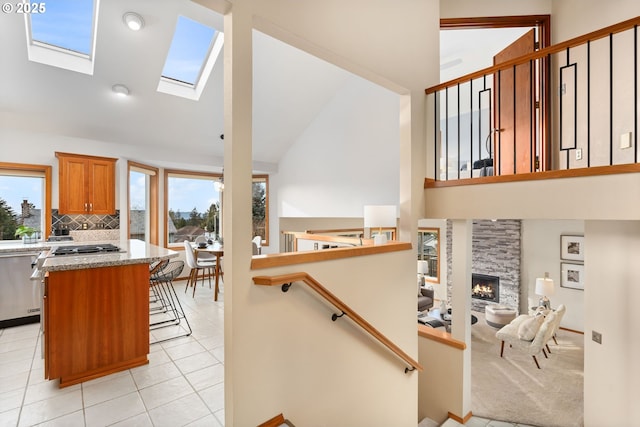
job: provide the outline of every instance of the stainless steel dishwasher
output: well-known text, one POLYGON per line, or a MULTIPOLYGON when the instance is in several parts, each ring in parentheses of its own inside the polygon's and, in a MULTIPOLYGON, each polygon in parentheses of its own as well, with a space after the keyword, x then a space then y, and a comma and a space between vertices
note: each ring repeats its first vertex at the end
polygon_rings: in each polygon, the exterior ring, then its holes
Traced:
POLYGON ((0 255, 0 328, 3 328, 25 324, 39 322, 41 307, 41 286, 39 281, 30 279, 33 266, 39 254, 38 252, 16 252, 16 253, 0 255))

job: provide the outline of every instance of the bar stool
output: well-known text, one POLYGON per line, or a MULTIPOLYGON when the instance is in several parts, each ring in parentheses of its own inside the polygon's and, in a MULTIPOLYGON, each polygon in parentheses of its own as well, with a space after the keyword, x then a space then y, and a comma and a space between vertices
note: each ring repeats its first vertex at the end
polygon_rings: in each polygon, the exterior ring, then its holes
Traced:
POLYGON ((151 285, 164 303, 166 310, 161 318, 154 322, 150 322, 150 330, 154 330, 167 327, 174 326, 179 328, 179 334, 168 337, 164 337, 151 342, 153 344, 184 336, 189 336, 192 332, 191 328, 173 285, 173 280, 179 276, 183 270, 184 266, 184 261, 174 261, 166 263, 163 268, 155 270, 150 279, 151 285), (186 327, 180 326, 183 319, 186 327))

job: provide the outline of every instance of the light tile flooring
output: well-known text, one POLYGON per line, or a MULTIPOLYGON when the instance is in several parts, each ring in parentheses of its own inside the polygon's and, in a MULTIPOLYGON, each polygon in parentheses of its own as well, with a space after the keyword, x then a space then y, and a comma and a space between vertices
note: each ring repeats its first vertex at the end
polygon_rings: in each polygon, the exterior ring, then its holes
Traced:
MULTIPOLYGON (((151 345, 148 365, 132 369, 80 384, 59 389, 57 380, 51 381, 44 380, 44 368, 39 337, 39 323, 0 330, 0 427, 53 426, 141 426, 205 426, 209 427, 224 426, 224 380, 223 301, 213 302, 213 291, 206 286, 197 288, 195 298, 191 298, 191 291, 184 293, 185 281, 175 282, 176 290, 193 331, 191 336, 178 338, 151 345)), ((176 334, 178 326, 152 330, 152 341, 176 334)))

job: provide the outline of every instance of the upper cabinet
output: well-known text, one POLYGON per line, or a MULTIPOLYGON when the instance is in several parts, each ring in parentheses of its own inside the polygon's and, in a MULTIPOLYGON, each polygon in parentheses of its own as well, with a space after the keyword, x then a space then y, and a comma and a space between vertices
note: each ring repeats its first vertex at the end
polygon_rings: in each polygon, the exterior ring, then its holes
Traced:
POLYGON ((56 152, 56 156, 59 161, 59 214, 115 214, 115 164, 118 159, 56 152))

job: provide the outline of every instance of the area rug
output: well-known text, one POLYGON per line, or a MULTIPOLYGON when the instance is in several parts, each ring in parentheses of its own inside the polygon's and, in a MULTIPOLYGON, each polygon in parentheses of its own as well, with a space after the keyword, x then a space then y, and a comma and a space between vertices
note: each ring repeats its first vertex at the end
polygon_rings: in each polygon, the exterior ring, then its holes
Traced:
POLYGON ((536 356, 542 369, 537 368, 531 356, 505 345, 504 358, 500 357, 500 342, 495 336, 497 329, 488 326, 484 319, 484 313, 474 313, 480 321, 472 327, 471 359, 472 363, 472 402, 471 407, 473 415, 490 419, 541 427, 583 427, 584 335, 560 329, 557 336, 558 346, 551 340, 549 344, 551 353, 547 359, 541 354, 536 356))

